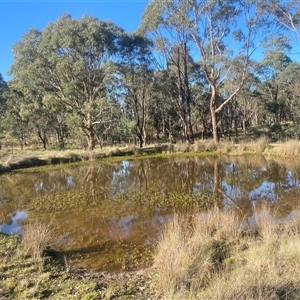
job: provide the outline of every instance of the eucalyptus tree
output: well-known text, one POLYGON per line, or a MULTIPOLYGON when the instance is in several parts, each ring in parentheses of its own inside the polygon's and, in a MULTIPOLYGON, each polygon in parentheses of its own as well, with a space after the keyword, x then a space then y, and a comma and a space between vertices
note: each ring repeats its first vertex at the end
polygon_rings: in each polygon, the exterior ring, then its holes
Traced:
MULTIPOLYGON (((4 121, 6 110, 6 95, 8 91, 8 87, 7 84, 3 78, 2 74, 0 72, 0 137, 1 139, 4 137, 5 127, 4 121)), ((1 148, 1 142, 0 144, 0 150, 1 148)))
POLYGON ((123 39, 121 44, 122 48, 122 58, 121 62, 117 64, 120 82, 121 97, 121 101, 127 117, 134 122, 134 130, 139 142, 139 146, 143 147, 147 140, 147 124, 149 120, 149 108, 151 104, 151 94, 153 83, 153 72, 151 48, 152 44, 149 40, 142 36, 137 34, 128 34, 123 36, 123 39))
POLYGON ((169 76, 169 82, 170 84, 165 87, 169 90, 170 99, 173 104, 181 122, 182 132, 182 136, 185 141, 186 139, 188 143, 193 144, 194 142, 194 136, 192 124, 191 113, 191 107, 193 103, 193 98, 191 86, 192 86, 191 82, 194 64, 194 62, 189 52, 190 52, 187 42, 182 42, 178 45, 175 45, 172 47, 169 59, 167 61, 167 69, 169 76))
POLYGON ((5 93, 7 90, 7 84, 3 78, 1 72, 0 75, 0 120, 1 120, 5 113, 5 93))
MULTIPOLYGON (((300 63, 293 61, 286 67, 283 73, 281 78, 283 91, 282 92, 286 107, 290 115, 290 119, 299 129, 300 121, 300 84, 299 80, 300 76, 300 63)), ((296 133, 297 138, 299 135, 299 133, 296 133)))
POLYGON ((261 94, 261 102, 262 100, 267 114, 269 123, 278 123, 284 120, 287 120, 285 102, 285 97, 283 93, 285 88, 286 83, 284 77, 284 71, 292 61, 287 55, 279 51, 268 51, 265 56, 263 60, 259 65, 259 68, 257 72, 261 79, 261 83, 259 86, 259 91, 261 94))
POLYGON ((167 10, 167 1, 157 2, 155 1, 149 4, 143 16, 142 24, 138 31, 148 34, 149 37, 154 38, 155 50, 159 55, 158 64, 161 70, 166 70, 168 75, 168 84, 165 84, 165 89, 168 96, 163 99, 171 102, 181 122, 182 132, 183 138, 190 143, 194 143, 194 137, 191 116, 191 105, 192 101, 190 77, 191 67, 193 60, 190 54, 190 47, 186 28, 175 22, 171 23, 163 22, 158 21, 164 5, 167 10))
POLYGON ((22 150, 26 146, 28 138, 29 138, 32 132, 32 128, 30 126, 30 115, 27 108, 27 102, 25 98, 23 93, 19 91, 14 89, 9 82, 9 90, 6 96, 6 110, 5 114, 4 123, 6 129, 10 136, 17 139, 22 150))
POLYGON ((200 67, 205 77, 210 93, 209 106, 210 110, 214 141, 218 144, 219 138, 217 126, 218 120, 217 116, 227 103, 231 101, 242 88, 247 70, 249 58, 260 43, 266 36, 266 31, 262 30, 263 25, 269 25, 269 22, 263 22, 265 17, 261 12, 260 7, 255 4, 260 1, 245 0, 247 1, 231 0, 222 1, 206 0, 161 0, 157 1, 152 1, 147 7, 143 16, 142 27, 145 31, 159 37, 159 43, 164 45, 175 37, 185 37, 187 41, 192 48, 197 50, 195 56, 200 60, 200 67), (241 76, 236 82, 234 89, 228 92, 226 98, 217 106, 217 101, 220 88, 227 77, 228 73, 236 59, 243 60, 241 76))
POLYGON ((28 85, 41 88, 43 93, 50 94, 64 105, 68 112, 70 125, 81 128, 87 139, 87 149, 92 150, 95 146, 95 128, 100 124, 110 123, 118 119, 112 120, 110 113, 113 105, 107 95, 107 88, 111 75, 108 62, 116 56, 119 50, 119 40, 123 30, 112 23, 101 21, 91 16, 84 16, 79 20, 74 19, 69 15, 65 14, 55 22, 49 23, 43 31, 31 30, 24 36, 22 41, 18 43, 13 47, 15 58, 11 68, 11 73, 22 82, 24 86, 28 85))
POLYGON ((42 98, 40 104, 40 109, 43 113, 43 119, 47 121, 48 126, 50 130, 53 129, 55 133, 56 141, 57 144, 60 150, 64 149, 66 140, 69 135, 69 127, 67 123, 68 112, 64 104, 56 97, 50 93, 45 93, 42 98))
POLYGON ((279 24, 284 28, 288 30, 293 34, 292 36, 297 43, 299 48, 300 46, 300 0, 267 0, 264 4, 265 10, 267 13, 271 13, 274 18, 277 22, 279 24))
POLYGON ((259 106, 259 102, 260 94, 258 90, 260 84, 260 80, 256 75, 252 73, 248 73, 246 76, 245 83, 242 89, 236 98, 238 104, 237 113, 237 119, 241 121, 241 125, 242 129, 244 135, 246 135, 247 129, 252 125, 258 125, 259 106))
MULTIPOLYGON (((232 118, 229 123, 234 129, 236 137, 238 134, 238 127, 242 127, 243 134, 246 135, 247 130, 251 124, 257 124, 258 116, 259 104, 259 100, 260 94, 258 91, 258 87, 261 83, 261 81, 256 72, 257 72, 256 66, 259 64, 254 60, 249 59, 249 63, 247 69, 247 73, 244 75, 245 77, 244 83, 240 91, 235 96, 228 104, 224 112, 229 111, 228 115, 228 119, 232 118)), ((220 91, 225 93, 223 96, 225 99, 228 94, 228 91, 233 91, 236 85, 239 81, 241 76, 243 76, 243 60, 237 60, 233 64, 227 75, 227 78, 224 80, 223 85, 220 91)), ((221 118, 224 119, 224 114, 221 118)))
POLYGON ((150 109, 150 118, 156 133, 156 138, 160 140, 160 134, 168 138, 171 144, 176 142, 176 128, 180 128, 180 121, 175 107, 172 102, 172 86, 174 86, 170 79, 169 73, 165 70, 157 70, 157 68, 154 72, 153 85, 153 89, 151 95, 151 100, 152 98, 150 109))

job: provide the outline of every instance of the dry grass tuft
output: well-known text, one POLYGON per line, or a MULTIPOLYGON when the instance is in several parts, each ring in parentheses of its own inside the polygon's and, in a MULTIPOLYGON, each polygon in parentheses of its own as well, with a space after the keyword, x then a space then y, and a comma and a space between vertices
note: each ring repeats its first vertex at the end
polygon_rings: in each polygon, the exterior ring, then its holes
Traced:
POLYGON ((262 153, 268 148, 269 144, 268 140, 266 136, 263 136, 257 139, 257 140, 253 142, 253 148, 254 152, 258 153, 262 153))
POLYGON ((234 143, 231 141, 226 141, 221 143, 220 142, 219 148, 222 154, 223 153, 227 154, 234 151, 235 149, 234 143))
POLYGON ((24 231, 22 241, 25 257, 29 255, 38 266, 41 271, 43 268, 43 252, 49 244, 53 239, 53 234, 50 225, 46 225, 41 223, 42 224, 25 224, 24 231))
POLYGON ((204 142, 199 140, 196 140, 193 146, 192 147, 192 151, 195 152, 204 152, 206 151, 206 147, 204 142))
POLYGON ((255 212, 255 226, 250 232, 243 229, 241 225, 242 221, 238 214, 232 211, 223 211, 215 209, 205 214, 198 214, 191 216, 175 216, 167 225, 158 244, 153 266, 157 269, 157 286, 166 299, 266 299, 296 299, 300 293, 300 217, 283 224, 276 224, 267 208, 255 212))
POLYGON ((179 143, 175 145, 175 150, 176 152, 180 152, 184 153, 186 152, 190 152, 191 145, 187 143, 179 143))
POLYGON ((294 140, 290 140, 282 144, 277 144, 273 146, 273 148, 268 150, 268 154, 282 156, 299 156, 300 152, 300 146, 298 141, 294 140))
POLYGON ((137 145, 131 144, 128 146, 128 152, 131 154, 136 155, 140 155, 142 153, 142 149, 141 148, 136 146, 137 145))
POLYGON ((206 151, 212 151, 210 152, 217 151, 219 147, 219 146, 215 141, 211 139, 212 140, 208 140, 206 143, 206 151))

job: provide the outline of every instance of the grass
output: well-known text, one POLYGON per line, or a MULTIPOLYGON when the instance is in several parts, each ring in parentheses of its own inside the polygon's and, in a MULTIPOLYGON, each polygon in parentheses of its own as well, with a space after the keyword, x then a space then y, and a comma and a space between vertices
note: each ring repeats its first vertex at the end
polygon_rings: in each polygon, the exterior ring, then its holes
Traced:
POLYGON ((160 293, 164 295, 166 299, 244 299, 299 299, 300 291, 300 217, 283 224, 276 224, 269 211, 265 209, 255 214, 255 224, 253 228, 245 230, 242 220, 237 213, 230 211, 222 211, 215 209, 206 214, 198 214, 190 216, 176 216, 166 227, 158 244, 154 260, 154 264, 157 274, 157 283, 160 293))
POLYGON ((38 224, 26 224, 24 228, 24 232, 22 237, 23 253, 26 257, 28 255, 32 258, 33 262, 37 264, 39 271, 43 269, 44 262, 44 258, 43 253, 46 248, 55 238, 50 225, 46 225, 42 223, 38 224))
POLYGON ((150 273, 146 270, 126 274, 124 273, 117 274, 97 273, 87 270, 73 268, 66 264, 65 257, 60 258, 59 253, 47 248, 53 237, 53 233, 49 225, 36 224, 25 227, 23 236, 6 236, 0 233, 0 299, 83 299, 87 300, 98 299, 160 299, 160 297, 156 292, 150 273))
POLYGON ((223 140, 217 145, 212 139, 204 140, 196 140, 194 144, 190 145, 186 143, 168 144, 164 143, 147 145, 146 147, 140 148, 132 144, 120 147, 108 147, 101 149, 96 149, 92 151, 76 150, 66 150, 62 151, 48 150, 19 150, 15 149, 13 154, 7 149, 0 150, 0 171, 4 172, 24 168, 57 166, 68 163, 77 164, 98 161, 119 161, 125 159, 160 157, 178 156, 203 155, 217 155, 221 154, 232 155, 241 155, 251 153, 271 156, 294 157, 300 157, 300 145, 298 141, 294 140, 290 140, 284 143, 270 144, 267 136, 262 136, 257 139, 248 142, 242 141, 239 143, 234 143, 231 141, 223 140))
MULTIPOLYGON (((139 148, 134 145, 130 145, 122 147, 109 147, 101 149, 96 149, 92 151, 74 150, 57 151, 51 150, 47 151, 39 150, 15 150, 13 154, 3 149, 0 153, 0 171, 5 172, 17 169, 30 168, 35 167, 59 165, 69 163, 83 163, 92 162, 97 160, 106 161, 119 161, 125 159, 160 157, 172 156, 178 154, 187 154, 191 153, 196 154, 196 152, 191 152, 192 145, 184 144, 171 145, 165 144, 154 144, 143 148, 139 148)), ((217 152, 211 152, 208 154, 217 154, 217 152)), ((206 156, 207 152, 203 152, 206 156)), ((199 151, 197 155, 201 154, 199 151)))
POLYGON ((281 224, 276 223, 271 213, 265 206, 256 211, 250 227, 237 211, 215 209, 205 212, 188 215, 177 215, 168 223, 157 242, 153 266, 149 269, 117 274, 97 273, 72 267, 63 255, 47 249, 53 238, 53 233, 50 225, 36 224, 24 227, 24 236, 5 236, 0 233, 0 299, 80 299, 248 299, 268 300, 273 299, 299 299, 300 291, 300 216, 281 224))
POLYGON ((295 157, 299 157, 300 153, 300 145, 298 141, 294 140, 288 140, 287 142, 279 144, 274 144, 266 153, 266 154, 276 156, 295 157))

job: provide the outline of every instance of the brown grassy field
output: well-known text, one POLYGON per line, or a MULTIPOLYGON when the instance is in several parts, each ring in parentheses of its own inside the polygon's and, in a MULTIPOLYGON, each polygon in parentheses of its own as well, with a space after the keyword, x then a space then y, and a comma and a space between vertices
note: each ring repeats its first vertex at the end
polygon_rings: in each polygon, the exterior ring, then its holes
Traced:
POLYGON ((12 170, 40 166, 59 165, 69 163, 78 163, 106 159, 111 160, 115 159, 119 160, 125 157, 137 158, 142 157, 178 155, 218 155, 222 154, 231 155, 242 155, 246 153, 260 154, 267 156, 300 157, 300 142, 293 140, 287 141, 283 143, 270 144, 266 137, 261 137, 256 140, 247 143, 243 142, 236 144, 226 141, 222 141, 217 145, 211 140, 198 140, 192 145, 184 143, 170 144, 154 144, 148 145, 144 148, 140 148, 134 145, 128 145, 120 147, 108 147, 101 149, 96 149, 92 151, 76 150, 67 150, 61 151, 51 150, 27 149, 23 150, 17 149, 12 150, 8 148, 0 150, 0 172, 4 172, 12 170))

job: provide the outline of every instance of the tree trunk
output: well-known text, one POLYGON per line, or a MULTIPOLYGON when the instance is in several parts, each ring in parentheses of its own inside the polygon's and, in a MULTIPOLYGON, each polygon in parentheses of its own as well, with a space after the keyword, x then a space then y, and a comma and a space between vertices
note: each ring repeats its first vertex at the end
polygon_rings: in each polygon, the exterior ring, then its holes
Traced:
POLYGON ((144 124, 142 132, 143 145, 146 146, 147 142, 147 139, 146 128, 144 124))
POLYGON ((217 195, 219 194, 218 189, 219 191, 219 159, 215 159, 214 164, 214 171, 213 186, 213 190, 214 188, 213 192, 216 196, 217 195))
POLYGON ((190 117, 188 121, 187 120, 186 133, 187 139, 189 144, 194 144, 194 137, 192 125, 190 121, 190 117))
POLYGON ((217 144, 219 144, 219 137, 217 125, 217 121, 216 104, 216 89, 213 85, 211 89, 212 91, 212 92, 210 100, 210 108, 212 125, 213 137, 214 142, 217 144))
POLYGON ((39 129, 38 131, 38 135, 43 144, 43 147, 45 151, 47 148, 47 139, 46 134, 44 129, 43 131, 43 135, 39 129))
POLYGON ((83 129, 86 135, 87 141, 87 145, 86 150, 91 151, 95 148, 95 135, 93 125, 92 123, 90 114, 87 115, 87 120, 86 125, 83 129))
POLYGON ((87 142, 87 149, 85 150, 92 151, 95 147, 95 135, 93 129, 94 128, 89 128, 91 129, 86 132, 87 142))
POLYGON ((59 147, 60 150, 64 149, 65 144, 64 141, 63 129, 61 128, 55 128, 56 134, 57 143, 59 147))
POLYGON ((246 136, 246 121, 243 117, 242 123, 243 131, 243 135, 246 136))

